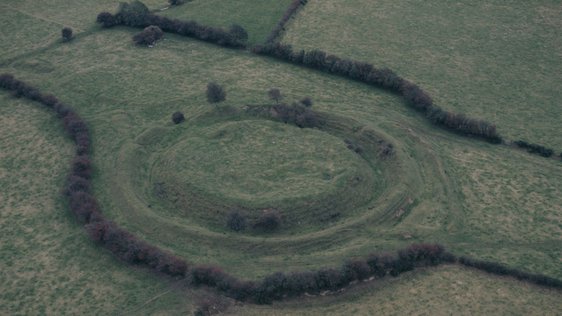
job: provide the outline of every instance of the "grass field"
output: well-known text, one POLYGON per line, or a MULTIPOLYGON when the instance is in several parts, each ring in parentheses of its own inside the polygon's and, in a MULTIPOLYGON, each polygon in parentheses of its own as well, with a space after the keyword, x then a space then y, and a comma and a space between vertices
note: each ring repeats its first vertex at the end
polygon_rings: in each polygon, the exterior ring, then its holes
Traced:
POLYGON ((523 139, 553 147, 558 152, 562 151, 562 135, 553 131, 559 129, 562 113, 560 109, 562 74, 562 8, 557 0, 531 1, 496 1, 478 2, 458 1, 453 4, 442 0, 423 1, 357 0, 346 1, 328 0, 311 0, 290 26, 282 42, 292 44, 297 48, 318 48, 335 54, 369 62, 380 67, 389 67, 404 77, 418 84, 431 94, 437 104, 447 109, 464 113, 496 123, 501 134, 511 139, 523 139))
MULTIPOLYGON (((274 271, 302 270, 341 264, 347 258, 378 251, 391 250, 419 241, 440 242, 455 253, 493 260, 527 271, 561 278, 562 240, 562 166, 559 162, 461 137, 433 127, 394 96, 364 85, 238 51, 233 51, 168 34, 154 49, 134 47, 130 38, 137 30, 122 28, 99 31, 92 23, 81 27, 92 31, 65 45, 55 41, 32 54, 22 54, 34 43, 32 31, 27 38, 12 37, 14 57, 0 65, 0 72, 9 72, 72 105, 91 126, 95 162, 94 189, 106 215, 133 233, 192 262, 218 264, 237 276, 255 279, 274 271), (310 96, 316 110, 335 118, 332 130, 304 129, 241 115, 246 104, 271 104, 266 92, 271 87, 280 88, 288 102, 310 96), (286 209, 287 226, 273 235, 229 232, 222 223, 224 213, 233 205, 255 212, 270 206, 286 209), (360 156, 345 148, 344 137, 366 140, 383 139, 395 145, 395 156, 386 160, 367 150, 360 156), (208 105, 204 93, 208 81, 217 81, 226 87, 227 101, 218 108, 208 105), (335 207, 342 216, 323 221, 314 215, 314 207, 335 207), (181 110, 188 120, 179 126, 171 124, 171 113, 181 110), (155 184, 166 183, 169 195, 162 199, 155 191, 155 184)), ((186 314, 202 292, 184 289, 182 284, 125 266, 87 240, 84 232, 69 214, 59 194, 72 150, 55 118, 30 103, 13 99, 1 92, 0 182, 2 207, 1 228, 8 233, 1 243, 2 282, 11 286, 1 295, 0 313, 72 313, 81 309, 93 314, 186 314)), ((458 267, 449 266, 358 287, 335 297, 293 300, 268 307, 235 306, 227 312, 243 314, 338 314, 348 310, 358 313, 469 313, 532 314, 547 306, 554 313, 560 309, 560 293, 458 267)), ((198 16, 212 17, 217 9, 197 1, 166 11, 167 15, 183 16, 184 10, 198 5, 198 16)), ((295 42, 298 24, 308 21, 317 3, 311 0, 284 40, 295 42)), ((7 25, 17 25, 21 15, 9 15, 7 25)), ((549 130, 553 136, 555 123, 551 118, 549 130)), ((156 0, 150 7, 166 6, 156 0)), ((258 6, 248 12, 258 15, 258 6)))

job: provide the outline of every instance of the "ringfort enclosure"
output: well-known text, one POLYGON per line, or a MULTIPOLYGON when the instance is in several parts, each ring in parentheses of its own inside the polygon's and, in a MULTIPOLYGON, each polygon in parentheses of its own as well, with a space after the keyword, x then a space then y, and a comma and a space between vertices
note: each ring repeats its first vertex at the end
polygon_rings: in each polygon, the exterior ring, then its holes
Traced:
POLYGON ((175 1, 151 0, 122 3, 118 1, 6 1, 0 2, 2 33, 0 64, 0 181, 2 290, 0 296, 0 314, 162 314, 166 315, 407 314, 558 314, 562 309, 562 107, 562 8, 557 1, 468 2, 335 0, 231 1, 207 0, 175 1))

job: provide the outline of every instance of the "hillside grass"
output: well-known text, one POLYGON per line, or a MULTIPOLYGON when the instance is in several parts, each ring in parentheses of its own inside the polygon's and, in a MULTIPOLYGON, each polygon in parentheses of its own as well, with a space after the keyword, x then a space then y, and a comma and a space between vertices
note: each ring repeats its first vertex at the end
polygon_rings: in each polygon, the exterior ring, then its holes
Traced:
MULTIPOLYGON (((305 270, 338 265, 350 257, 399 248, 414 242, 440 242, 455 253, 502 262, 512 267, 561 278, 562 206, 562 168, 561 163, 452 134, 434 127, 404 105, 398 97, 364 85, 243 52, 229 50, 168 34, 153 48, 137 48, 130 39, 137 29, 118 28, 85 34, 68 44, 54 43, 49 47, 0 65, 0 72, 9 72, 72 105, 89 124, 93 136, 94 189, 107 216, 140 237, 196 263, 220 264, 229 272, 244 278, 258 278, 275 271, 305 270), (243 109, 246 104, 268 104, 267 89, 279 87, 289 102, 309 95, 314 101, 313 109, 339 117, 337 124, 357 137, 375 135, 393 143, 397 156, 387 160, 373 160, 382 179, 381 192, 368 206, 347 210, 351 216, 312 228, 292 224, 290 233, 267 235, 243 235, 217 229, 208 223, 190 221, 188 215, 172 214, 162 201, 154 203, 152 165, 141 161, 139 148, 171 136, 170 145, 180 142, 177 155, 188 155, 187 151, 200 150, 200 159, 214 159, 212 168, 220 167, 221 160, 207 155, 230 148, 206 143, 182 145, 213 124, 226 129, 228 121, 240 119, 228 111, 222 112, 207 103, 204 93, 208 81, 216 81, 225 86, 228 96, 223 108, 243 109), (180 110, 187 116, 185 124, 172 126, 171 113, 180 110)), ((2 203, 2 230, 9 232, 2 240, 2 282, 11 285, 1 298, 6 313, 71 313, 75 310, 115 314, 184 314, 193 310, 195 298, 200 295, 142 270, 128 267, 88 241, 82 228, 72 219, 59 195, 72 150, 55 117, 27 102, 14 100, 1 92, 0 191, 10 203, 2 203)), ((403 311, 464 310, 469 303, 475 312, 531 313, 545 306, 557 308, 558 293, 454 266, 410 274, 358 290, 360 294, 297 300, 272 306, 284 313, 339 313, 350 309, 362 314, 399 308, 403 311), (451 287, 458 280, 471 286, 451 287), (455 299, 437 299, 456 292, 455 299), (406 287, 411 295, 398 296, 406 287), (461 297, 467 290, 471 299, 461 297)), ((272 143, 262 142, 274 136, 269 132, 256 135, 248 126, 229 146, 243 146, 245 138, 260 143, 261 158, 284 157, 287 163, 303 157, 289 155, 272 143)), ((337 146, 337 140, 319 130, 305 131, 306 138, 297 140, 297 128, 267 122, 262 124, 281 129, 289 144, 312 148, 329 139, 330 146, 337 146)), ((189 172, 179 169, 176 176, 182 181, 194 181, 208 191, 220 181, 215 178, 203 183, 212 170, 188 180, 189 172)), ((249 307, 232 313, 275 313, 267 307, 249 307)), ((308 158, 315 167, 327 165, 325 157, 312 152, 308 158)), ((264 170, 249 162, 237 170, 250 174, 264 170)), ((173 160, 174 168, 188 167, 195 171, 195 161, 173 160)), ((242 189, 233 187, 230 192, 214 192, 214 203, 242 189)), ((287 193, 295 187, 283 188, 293 177, 272 183, 287 193)), ((23 39, 14 49, 24 51, 30 41, 23 39)), ((240 177, 239 181, 248 186, 253 178, 240 177)), ((345 150, 334 157, 349 157, 345 150)), ((244 153, 238 149, 232 155, 244 153)))
POLYGON ((0 95, 0 125, 2 131, 0 141, 0 223, 2 238, 0 245, 0 281, 2 285, 0 296, 0 314, 6 315, 73 314, 123 314, 141 307, 145 312, 174 313, 179 314, 192 308, 193 303, 177 285, 177 281, 169 280, 126 266, 90 242, 83 228, 71 217, 61 196, 61 190, 73 150, 71 142, 65 138, 58 119, 49 111, 38 109, 36 104, 20 100, 15 100, 2 91, 0 95), (150 303, 157 296, 158 301, 150 303))
POLYGON ((552 147, 559 154, 562 150, 562 134, 558 132, 562 115, 560 104, 562 97, 562 63, 562 8, 556 0, 526 1, 489 1, 482 3, 467 1, 450 2, 439 0, 424 1, 360 0, 343 1, 331 0, 311 0, 299 15, 289 26, 282 41, 298 48, 320 49, 342 56, 372 63, 379 67, 389 67, 402 76, 418 84, 431 95, 439 106, 496 123, 500 133, 510 139, 522 139, 552 147))
MULTIPOLYGON (((115 12, 121 1, 117 0, 98 0, 94 1, 82 0, 71 1, 59 0, 46 0, 42 1, 24 0, 5 0, 0 3, 0 27, 4 30, 0 35, 0 49, 2 53, 0 57, 0 64, 11 61, 21 55, 21 57, 32 56, 61 43, 61 31, 63 27, 71 27, 75 37, 84 35, 96 31, 100 28, 95 22, 98 14, 103 11, 115 12)), ((168 2, 164 0, 146 0, 142 1, 151 9, 155 9, 168 2)))

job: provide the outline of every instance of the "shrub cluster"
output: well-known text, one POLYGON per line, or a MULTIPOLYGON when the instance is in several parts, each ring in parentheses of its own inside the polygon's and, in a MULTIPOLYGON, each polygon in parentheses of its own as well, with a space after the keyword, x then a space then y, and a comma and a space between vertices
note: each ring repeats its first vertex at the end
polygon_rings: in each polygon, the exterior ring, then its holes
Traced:
POLYGON ((228 213, 226 221, 226 226, 230 229, 237 232, 244 231, 249 223, 253 229, 264 232, 272 232, 276 230, 281 226, 282 222, 282 218, 281 214, 278 210, 268 209, 263 211, 261 215, 256 219, 250 223, 250 222, 244 214, 238 210, 233 210, 228 213))
POLYGON ((554 288, 562 289, 562 280, 555 279, 544 275, 527 273, 516 269, 510 268, 498 263, 492 262, 473 259, 465 257, 459 257, 457 262, 462 265, 474 268, 493 274, 504 276, 510 276, 520 280, 533 283, 539 285, 554 288))
POLYGON ((426 117, 433 123, 459 133, 483 138, 493 143, 500 143, 502 139, 497 132, 495 126, 485 121, 469 118, 461 114, 457 114, 446 111, 435 105, 428 94, 418 86, 402 78, 391 70, 385 68, 379 69, 370 64, 338 57, 319 50, 303 51, 293 51, 292 45, 277 44, 257 45, 252 48, 253 53, 269 56, 293 63, 316 69, 389 90, 402 96, 408 105, 421 112, 425 113, 426 117))
POLYGON ((272 31, 268 36, 266 40, 266 44, 272 44, 276 42, 280 36, 283 31, 284 31, 285 25, 298 10, 302 6, 306 5, 309 0, 293 0, 289 6, 280 20, 272 31))
POLYGON ((210 103, 219 103, 225 100, 226 98, 226 93, 223 87, 218 84, 214 82, 209 82, 207 86, 206 94, 207 100, 210 103))
POLYGON ((514 142, 514 143, 517 147, 525 149, 530 153, 539 155, 543 157, 550 157, 554 154, 554 150, 537 144, 528 143, 528 142, 521 140, 519 140, 514 142))
POLYGON ((172 120, 174 124, 179 124, 185 121, 185 118, 183 113, 178 111, 176 112, 174 112, 172 116, 172 120))
POLYGON ((133 37, 133 41, 134 41, 136 45, 143 46, 151 46, 155 44, 159 39, 161 39, 164 33, 163 32, 158 26, 157 26, 152 25, 145 28, 141 32, 134 35, 133 37))
POLYGON ((288 105, 284 103, 273 105, 272 110, 274 110, 270 112, 273 118, 289 124, 293 124, 301 128, 310 128, 317 127, 322 123, 317 114, 317 113, 301 103, 293 103, 292 105, 288 105))
POLYGON ((223 46, 233 48, 244 48, 245 44, 238 37, 239 33, 234 34, 228 31, 218 28, 201 25, 194 21, 183 21, 155 15, 151 13, 145 5, 139 1, 134 1, 130 3, 122 3, 118 12, 114 15, 108 12, 102 12, 97 17, 97 22, 104 27, 112 27, 116 25, 122 25, 136 27, 158 26, 162 31, 195 38, 200 40, 217 44, 223 46))
POLYGON ((71 40, 73 37, 73 33, 72 29, 68 27, 64 27, 61 31, 61 34, 63 42, 67 42, 71 40))

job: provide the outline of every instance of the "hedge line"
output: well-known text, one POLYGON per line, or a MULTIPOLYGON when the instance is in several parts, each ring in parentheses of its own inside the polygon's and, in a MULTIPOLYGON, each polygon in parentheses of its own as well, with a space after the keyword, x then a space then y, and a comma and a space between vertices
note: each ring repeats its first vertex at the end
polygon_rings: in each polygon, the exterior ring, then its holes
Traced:
POLYGON ((546 158, 550 157, 554 154, 554 150, 541 145, 530 143, 527 142, 522 140, 519 140, 514 142, 515 145, 520 148, 525 149, 530 153, 539 155, 546 158))
POLYGON ((342 58, 334 55, 330 55, 323 51, 319 50, 303 51, 293 51, 292 46, 283 44, 268 44, 266 45, 257 45, 252 48, 252 53, 273 57, 288 62, 304 66, 365 83, 374 86, 385 89, 402 96, 408 105, 421 112, 434 124, 462 134, 483 138, 492 143, 501 143, 502 139, 494 125, 482 120, 470 118, 464 115, 446 111, 434 104, 429 94, 413 83, 399 76, 391 70, 386 68, 378 69, 371 64, 342 58))
POLYGON ((157 26, 163 31, 194 38, 204 41, 231 48, 244 48, 245 44, 233 33, 220 28, 216 28, 199 24, 194 21, 182 21, 152 14, 142 2, 138 1, 134 1, 131 3, 122 3, 118 12, 114 15, 108 12, 103 12, 97 15, 97 22, 106 28, 112 27, 118 25, 124 25, 133 27, 144 28, 150 26, 157 26))
POLYGON ((285 25, 298 10, 303 6, 307 4, 308 0, 293 0, 284 14, 280 20, 272 31, 268 36, 265 42, 267 44, 272 44, 278 41, 278 39, 284 30, 285 25))
POLYGON ((457 258, 438 244, 414 244, 393 254, 371 255, 364 259, 351 259, 339 268, 328 268, 315 271, 288 273, 274 273, 257 282, 241 280, 226 273, 217 267, 201 265, 194 267, 182 259, 149 244, 139 239, 103 216, 98 202, 91 192, 92 163, 89 158, 90 142, 87 126, 83 120, 70 108, 51 95, 45 94, 8 74, 2 74, 0 78, 0 88, 10 91, 16 97, 25 97, 54 110, 62 121, 66 132, 76 143, 76 155, 72 162, 64 192, 68 200, 69 208, 80 223, 84 224, 90 238, 110 251, 118 258, 130 264, 140 265, 173 277, 179 277, 189 279, 192 285, 204 285, 213 287, 224 294, 239 300, 262 304, 288 297, 298 296, 307 293, 316 293, 339 290, 355 282, 373 278, 380 278, 388 275, 396 276, 419 267, 435 266, 444 263, 457 263, 496 274, 512 276, 518 279, 544 286, 561 289, 562 281, 540 275, 526 273, 494 263, 476 260, 464 257, 457 258))

